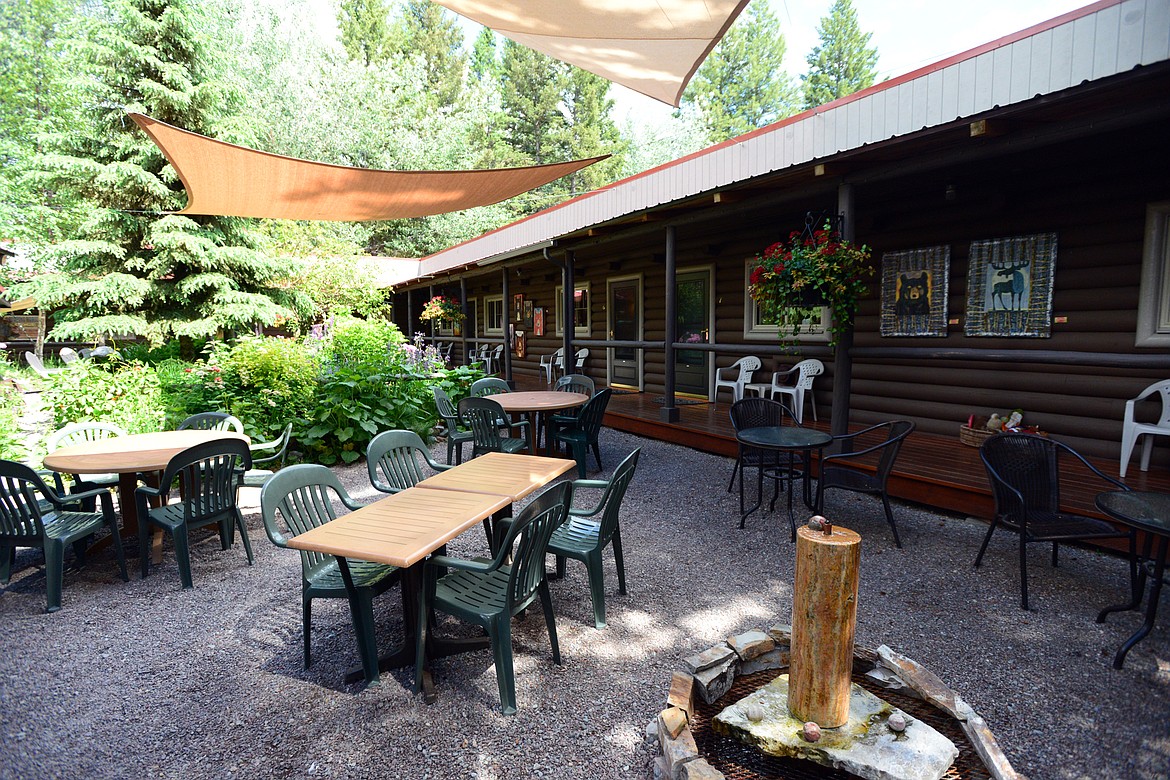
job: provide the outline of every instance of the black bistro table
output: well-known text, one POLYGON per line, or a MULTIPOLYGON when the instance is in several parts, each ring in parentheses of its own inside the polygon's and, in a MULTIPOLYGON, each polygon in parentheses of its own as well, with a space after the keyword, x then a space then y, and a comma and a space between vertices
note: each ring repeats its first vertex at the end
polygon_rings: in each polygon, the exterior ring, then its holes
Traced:
POLYGON ((832 442, 832 435, 818 430, 796 426, 761 426, 742 429, 735 434, 740 445, 787 455, 787 466, 778 457, 776 466, 762 466, 758 469, 756 503, 745 510, 742 475, 740 481, 741 528, 743 528, 747 517, 761 507, 762 500, 763 480, 766 477, 775 481, 773 496, 768 511, 774 511, 780 482, 788 482, 787 506, 793 541, 796 531, 792 499, 796 480, 801 480, 803 487, 803 500, 806 507, 813 509, 811 495, 809 466, 811 451, 819 451, 832 442), (802 454, 801 469, 796 468, 794 455, 802 454))
POLYGON ((1146 533, 1141 551, 1138 555, 1135 537, 1131 536, 1131 556, 1132 598, 1129 604, 1105 608, 1099 614, 1096 621, 1101 624, 1110 612, 1138 609, 1143 599, 1147 579, 1151 582, 1143 625, 1117 650, 1113 664, 1114 668, 1121 669, 1128 652, 1151 631, 1154 625, 1161 591, 1165 578, 1168 542, 1170 538, 1170 494, 1150 491, 1110 491, 1096 496, 1096 506, 1111 517, 1133 530, 1146 533))

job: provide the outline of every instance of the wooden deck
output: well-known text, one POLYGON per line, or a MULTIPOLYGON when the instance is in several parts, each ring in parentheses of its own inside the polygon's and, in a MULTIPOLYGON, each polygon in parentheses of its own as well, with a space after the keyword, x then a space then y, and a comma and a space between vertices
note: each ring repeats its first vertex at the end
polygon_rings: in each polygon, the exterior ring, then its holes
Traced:
MULTIPOLYGON (((889 483, 891 496, 950 512, 987 519, 993 514, 993 503, 985 471, 976 448, 960 444, 957 423, 955 435, 950 437, 916 431, 905 441, 889 483)), ((652 393, 623 393, 612 396, 605 418, 605 426, 654 439, 666 440, 725 457, 736 457, 736 444, 728 416, 729 402, 687 404, 678 407, 680 420, 675 424, 661 421, 662 403, 652 393)), ((1063 501, 1067 510, 1101 517, 1094 505, 1094 496, 1109 486, 1077 465, 1062 475, 1063 501)), ((1142 473, 1135 457, 1125 481, 1133 489, 1170 491, 1170 474, 1161 468, 1142 473)), ((1109 476, 1116 476, 1117 461, 1093 460, 1093 464, 1109 476)), ((537 379, 519 378, 520 389, 535 389, 546 386, 537 379)), ((828 431, 827 422, 823 420, 809 425, 828 431)))

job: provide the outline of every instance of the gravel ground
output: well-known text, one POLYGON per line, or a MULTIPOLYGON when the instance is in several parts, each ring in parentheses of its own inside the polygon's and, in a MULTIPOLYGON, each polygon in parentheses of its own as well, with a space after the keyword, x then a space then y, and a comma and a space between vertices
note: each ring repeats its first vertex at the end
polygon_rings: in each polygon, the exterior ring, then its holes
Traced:
MULTIPOLYGON (((408 691, 410 671, 401 669, 367 690, 341 682, 357 658, 347 607, 341 600, 315 602, 312 667, 302 669, 298 555, 268 544, 254 506, 248 518, 257 559, 249 568, 239 545, 224 553, 210 536, 193 543, 194 591, 181 591, 169 541, 163 563, 145 580, 119 581, 111 553, 97 554, 83 570, 66 572, 62 612, 45 615, 43 560, 34 551, 19 551, 12 583, 0 598, 0 778, 290 778, 647 778, 654 755, 643 736, 682 657, 744 630, 790 622, 793 552, 784 515, 752 515, 745 531, 737 528, 737 498, 725 491, 732 461, 607 430, 601 443, 609 468, 639 444, 644 452, 622 515, 629 595, 618 596, 612 558, 607 556, 608 628, 594 630, 584 568, 570 561, 566 579, 552 584, 564 664, 554 666, 539 609, 513 627, 519 714, 501 716, 491 655, 485 650, 436 662, 439 702, 430 707, 408 691)), ((896 505, 905 549, 894 548, 877 501, 842 493, 830 500, 825 514, 864 535, 857 641, 872 648, 884 643, 935 671, 985 717, 1016 769, 1033 778, 1170 778, 1170 631, 1166 619, 1131 653, 1122 672, 1109 666, 1115 649, 1141 622, 1136 613, 1113 615, 1105 626, 1093 622, 1098 608, 1126 597, 1125 562, 1102 554, 1068 548, 1054 571, 1040 545, 1032 552, 1032 613, 1020 611, 1016 545, 1006 533, 994 539, 981 570, 971 565, 986 526, 973 520, 896 505)), ((379 640, 388 647, 401 632, 401 606, 395 591, 375 603, 379 640)), ((363 465, 337 470, 356 496, 373 499, 363 465)), ((452 555, 483 555, 484 534, 471 531, 450 546, 452 555)), ((453 634, 469 629, 447 620, 440 629, 453 634)))

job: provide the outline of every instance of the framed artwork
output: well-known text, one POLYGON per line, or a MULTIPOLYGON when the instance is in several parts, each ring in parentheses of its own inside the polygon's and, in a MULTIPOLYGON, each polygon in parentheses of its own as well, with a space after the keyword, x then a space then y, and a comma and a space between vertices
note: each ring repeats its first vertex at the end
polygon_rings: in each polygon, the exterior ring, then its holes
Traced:
POLYGON ((521 321, 523 317, 524 301, 524 295, 519 293, 514 295, 513 294, 514 308, 514 312, 513 321, 521 321))
POLYGON ((533 332, 535 336, 544 336, 545 326, 545 307, 535 307, 534 311, 533 328, 533 332))
POLYGON ((948 284, 950 263, 950 246, 934 246, 909 250, 884 253, 882 259, 880 335, 884 337, 945 337, 947 333, 948 284))
POLYGON ((1057 252, 1057 236, 1054 232, 1027 236, 977 241, 971 243, 969 254, 968 295, 965 331, 966 336, 999 336, 1045 338, 1051 336, 1053 275, 1057 252))
POLYGON ((524 314, 523 319, 525 326, 531 329, 534 325, 534 305, 533 301, 529 300, 524 302, 523 307, 523 312, 524 314))

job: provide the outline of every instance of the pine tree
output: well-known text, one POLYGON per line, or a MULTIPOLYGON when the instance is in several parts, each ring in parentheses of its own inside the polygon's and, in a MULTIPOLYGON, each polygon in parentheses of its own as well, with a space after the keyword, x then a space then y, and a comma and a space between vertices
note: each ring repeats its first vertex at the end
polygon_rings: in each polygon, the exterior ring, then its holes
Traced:
POLYGON ((359 61, 368 66, 385 62, 395 49, 390 22, 390 7, 387 0, 343 0, 339 8, 338 19, 342 43, 350 59, 359 61))
POLYGON ((798 98, 794 86, 782 66, 786 46, 778 21, 767 3, 750 4, 747 12, 732 27, 703 63, 683 96, 683 102, 695 105, 702 117, 711 141, 718 142, 764 126, 794 113, 798 98))
POLYGON ((496 79, 499 75, 499 64, 497 58, 497 46, 494 32, 490 29, 485 27, 480 32, 476 38, 471 55, 469 65, 470 74, 478 81, 486 79, 496 79))
POLYGON ((820 45, 813 48, 807 59, 809 70, 803 77, 804 108, 813 108, 871 86, 876 79, 877 49, 868 47, 872 33, 861 33, 856 11, 849 0, 834 0, 828 16, 822 18, 818 27, 820 45))
POLYGON ((565 181, 569 198, 616 180, 621 166, 620 156, 625 145, 611 116, 614 102, 609 96, 611 81, 576 67, 570 66, 566 75, 563 102, 565 109, 565 127, 563 135, 563 159, 577 159, 605 154, 616 155, 608 160, 597 163, 573 174, 565 181))
POLYGON ((427 91, 432 98, 433 104, 440 107, 451 106, 457 102, 461 93, 467 56, 463 51, 463 39, 462 32, 452 15, 440 6, 427 0, 407 0, 403 7, 400 23, 401 39, 401 49, 404 53, 422 57, 425 68, 427 91))
POLYGON ((298 315, 290 306, 310 307, 304 296, 275 286, 291 268, 260 253, 247 220, 215 217, 189 217, 161 213, 182 207, 182 184, 157 147, 126 116, 126 111, 138 111, 195 132, 214 135, 217 103, 223 98, 222 86, 205 79, 207 62, 195 31, 210 26, 197 7, 184 0, 123 0, 114 5, 111 19, 98 24, 87 42, 86 60, 93 63, 87 122, 53 138, 55 153, 43 156, 39 183, 88 200, 95 212, 74 238, 51 248, 63 272, 36 278, 32 292, 43 305, 55 307, 53 338, 87 340, 130 334, 145 336, 155 345, 176 337, 185 341, 253 327, 298 315))

